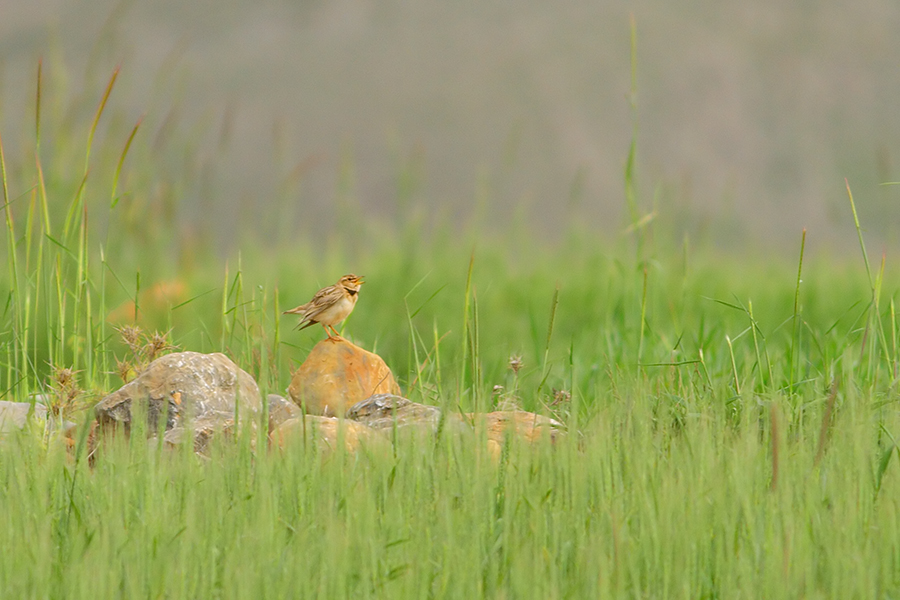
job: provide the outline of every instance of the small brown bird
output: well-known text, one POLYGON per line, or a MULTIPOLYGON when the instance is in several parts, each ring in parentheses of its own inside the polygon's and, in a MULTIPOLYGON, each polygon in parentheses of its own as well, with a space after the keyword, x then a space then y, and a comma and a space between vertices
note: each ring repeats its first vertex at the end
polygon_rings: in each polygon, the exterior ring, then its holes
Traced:
POLYGON ((326 331, 329 340, 334 342, 342 339, 333 326, 347 318, 354 308, 358 298, 358 293, 362 284, 365 283, 362 278, 351 273, 342 277, 335 285, 329 286, 318 291, 310 302, 284 312, 284 314, 298 314, 302 317, 297 330, 301 330, 315 324, 321 324, 326 331), (336 337, 332 337, 331 332, 334 332, 336 337))

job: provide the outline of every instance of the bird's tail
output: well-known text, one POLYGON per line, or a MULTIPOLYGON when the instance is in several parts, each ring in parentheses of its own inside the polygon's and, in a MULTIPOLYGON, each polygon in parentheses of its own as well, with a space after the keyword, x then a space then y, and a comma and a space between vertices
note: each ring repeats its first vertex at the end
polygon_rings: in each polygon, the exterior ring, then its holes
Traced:
POLYGON ((314 321, 306 321, 308 322, 301 321, 295 328, 295 330, 300 331, 306 328, 316 324, 318 323, 314 321))

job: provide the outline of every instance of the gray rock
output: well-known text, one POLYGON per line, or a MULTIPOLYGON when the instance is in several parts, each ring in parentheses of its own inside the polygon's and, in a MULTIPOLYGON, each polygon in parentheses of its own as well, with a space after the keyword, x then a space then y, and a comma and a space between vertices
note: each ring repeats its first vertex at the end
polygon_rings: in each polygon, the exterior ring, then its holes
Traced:
MULTIPOLYGON (((208 419, 202 418, 194 421, 190 424, 190 428, 178 425, 164 432, 163 441, 166 448, 174 448, 192 439, 195 453, 206 454, 209 448, 209 444, 215 435, 231 435, 234 430, 234 419, 221 420, 214 418, 208 419)), ((154 434, 148 438, 151 445, 158 443, 158 439, 154 434)))
POLYGON ((267 398, 268 404, 268 430, 270 434, 282 423, 292 418, 296 418, 302 416, 302 411, 298 405, 291 401, 283 397, 276 394, 269 394, 267 398))
POLYGON ((346 413, 346 418, 357 421, 377 430, 393 429, 395 422, 398 429, 413 426, 433 431, 437 428, 441 418, 441 408, 416 403, 400 396, 389 394, 375 394, 353 405, 346 413))
POLYGON ((261 396, 257 385, 253 378, 222 353, 206 354, 192 352, 168 354, 152 362, 137 378, 106 397, 95 408, 96 419, 101 428, 121 426, 130 431, 132 424, 132 409, 138 405, 147 416, 147 436, 156 436, 160 419, 165 415, 165 441, 172 444, 184 442, 188 430, 197 451, 203 451, 214 431, 228 431, 234 428, 236 410, 240 422, 255 422, 261 408, 261 396))
MULTIPOLYGON (((4 434, 23 429, 28 421, 29 415, 32 415, 32 404, 28 402, 20 402, 0 401, 0 434, 4 434)), ((33 406, 33 418, 42 422, 46 421, 48 410, 43 404, 35 403, 33 406)))

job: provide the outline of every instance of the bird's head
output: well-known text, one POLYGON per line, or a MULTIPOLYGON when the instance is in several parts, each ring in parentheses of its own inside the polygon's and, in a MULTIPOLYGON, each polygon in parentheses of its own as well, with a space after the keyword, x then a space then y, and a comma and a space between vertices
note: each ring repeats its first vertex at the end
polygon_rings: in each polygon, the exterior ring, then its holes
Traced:
POLYGON ((362 277, 351 274, 345 275, 339 280, 338 285, 343 287, 352 294, 354 294, 358 292, 362 284, 365 283, 362 277))

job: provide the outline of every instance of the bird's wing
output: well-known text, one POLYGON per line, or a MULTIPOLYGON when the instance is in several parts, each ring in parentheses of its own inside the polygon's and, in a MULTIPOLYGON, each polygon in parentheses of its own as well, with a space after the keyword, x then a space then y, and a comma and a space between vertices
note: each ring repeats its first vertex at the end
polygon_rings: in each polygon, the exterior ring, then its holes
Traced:
POLYGON ((332 286, 323 289, 316 293, 311 301, 287 312, 293 314, 301 314, 301 324, 308 321, 312 323, 317 322, 316 317, 328 308, 341 300, 343 292, 339 287, 332 286))

